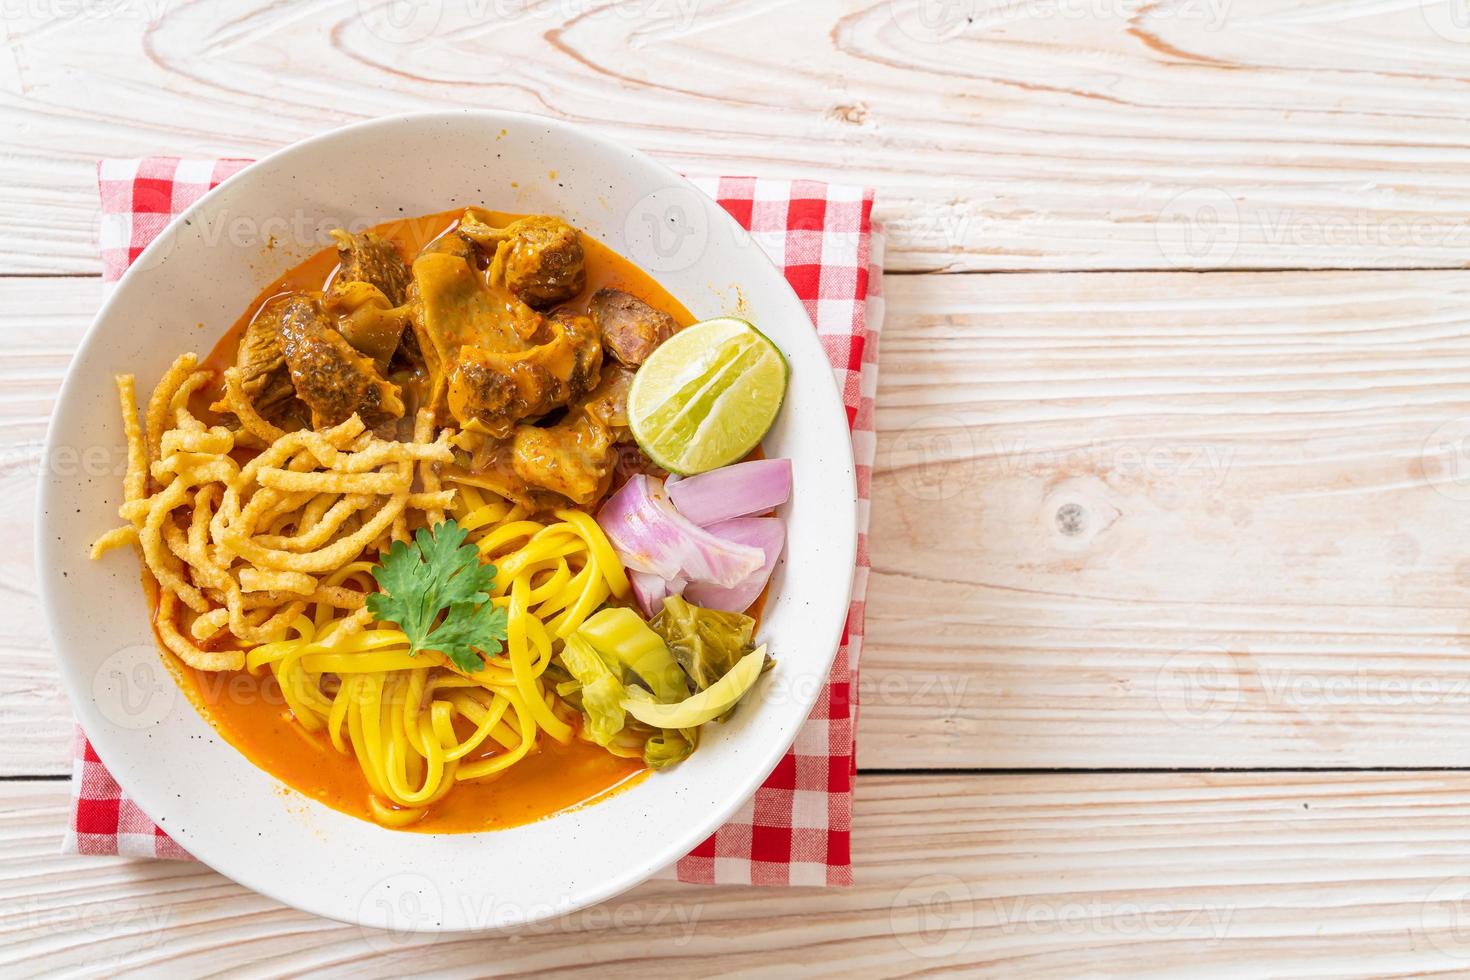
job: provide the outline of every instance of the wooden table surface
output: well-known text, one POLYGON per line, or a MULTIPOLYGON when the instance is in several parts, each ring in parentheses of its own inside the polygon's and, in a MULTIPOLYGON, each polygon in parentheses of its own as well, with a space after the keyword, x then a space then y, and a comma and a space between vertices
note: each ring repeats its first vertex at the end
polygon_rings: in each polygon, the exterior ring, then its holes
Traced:
POLYGON ((1320 975, 1470 972, 1470 274, 1470 18, 1460 0, 403 0, 20 0, 0 4, 0 492, 0 610, 0 973, 594 973, 600 976, 826 973, 1320 975), (95 158, 157 154, 253 156, 362 117, 446 106, 510 107, 585 123, 689 172, 823 177, 875 186, 889 241, 856 821, 856 887, 849 890, 643 887, 603 905, 519 934, 431 939, 366 932, 285 909, 195 865, 61 857, 71 725, 38 610, 30 537, 40 444, 67 361, 100 302, 95 158))

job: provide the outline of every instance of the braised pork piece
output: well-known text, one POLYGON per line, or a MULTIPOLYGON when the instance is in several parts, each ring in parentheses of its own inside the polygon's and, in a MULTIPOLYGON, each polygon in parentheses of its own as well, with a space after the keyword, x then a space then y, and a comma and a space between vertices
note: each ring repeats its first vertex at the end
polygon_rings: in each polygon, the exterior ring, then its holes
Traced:
POLYGON ((581 233, 558 217, 534 214, 497 226, 490 214, 470 207, 453 227, 407 261, 396 244, 374 234, 335 232, 339 265, 324 290, 295 290, 275 297, 263 306, 241 337, 236 359, 243 391, 261 417, 286 431, 335 425, 355 413, 385 436, 403 432, 417 408, 430 407, 441 425, 453 425, 465 432, 463 468, 488 475, 507 495, 536 507, 592 504, 608 491, 621 448, 628 445, 626 401, 633 368, 678 328, 673 318, 628 292, 600 288, 583 309, 567 305, 584 291, 587 281, 581 233))

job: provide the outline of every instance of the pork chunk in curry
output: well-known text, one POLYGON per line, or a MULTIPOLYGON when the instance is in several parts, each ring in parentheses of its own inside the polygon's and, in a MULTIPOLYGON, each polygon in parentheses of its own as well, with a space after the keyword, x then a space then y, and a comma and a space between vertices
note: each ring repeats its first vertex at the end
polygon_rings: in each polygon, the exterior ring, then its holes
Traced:
POLYGON ((497 225, 493 215, 473 208, 406 262, 397 244, 373 233, 335 232, 338 266, 320 291, 298 291, 275 297, 264 306, 243 334, 236 357, 245 393, 262 416, 285 429, 331 426, 357 414, 372 428, 429 408, 440 426, 456 426, 479 441, 463 465, 491 472, 506 495, 533 507, 595 504, 618 478, 620 458, 629 454, 626 403, 634 368, 679 327, 672 317, 629 292, 604 287, 585 300, 587 273, 581 233, 557 217, 536 214, 497 225))
POLYGON ((370 428, 401 417, 405 410, 400 388, 382 377, 372 359, 350 345, 324 312, 319 301, 309 296, 292 296, 284 305, 280 321, 281 346, 297 396, 310 410, 313 428, 319 429, 339 424, 356 413, 370 428))
POLYGON ((565 310, 543 315, 522 301, 508 285, 507 276, 513 244, 501 241, 486 271, 481 272, 472 259, 447 252, 424 253, 415 260, 408 300, 417 344, 424 356, 428 385, 426 403, 438 413, 501 438, 508 437, 517 421, 541 416, 589 392, 598 382, 603 357, 597 328, 589 317, 565 310))
MULTIPOLYGON (((241 374, 241 387, 259 415, 273 424, 283 427, 297 427, 305 421, 305 414, 298 411, 299 405, 281 344, 281 317, 288 298, 279 297, 270 301, 251 322, 241 337, 236 362, 241 374)), ((225 408, 222 402, 216 410, 225 408)))
POLYGON ((535 309, 546 309, 571 299, 583 291, 586 283, 584 255, 579 232, 561 219, 547 215, 532 215, 517 220, 504 227, 494 227, 483 212, 470 208, 460 223, 460 233, 495 254, 502 244, 509 246, 505 251, 505 284, 518 299, 535 309))
POLYGON ((385 372, 408 324, 408 311, 403 305, 411 278, 410 270, 395 245, 370 232, 354 236, 340 230, 334 233, 340 265, 323 299, 325 310, 336 317, 338 330, 354 349, 372 358, 380 372, 385 372))
POLYGON ((583 400, 571 407, 564 418, 550 426, 518 425, 512 444, 512 464, 515 474, 529 485, 556 493, 580 505, 591 505, 607 493, 614 471, 618 444, 627 440, 627 395, 633 374, 615 365, 604 370, 601 384, 583 400))
POLYGON ((376 288, 387 300, 390 306, 395 307, 403 303, 411 277, 410 269, 395 245, 371 232, 351 235, 341 229, 332 233, 338 247, 339 267, 333 283, 361 283, 376 288))
POLYGON ((601 288, 592 296, 590 310, 598 323, 605 351, 621 363, 631 367, 637 367, 662 343, 677 331, 678 325, 670 315, 653 307, 630 293, 613 288, 601 288))

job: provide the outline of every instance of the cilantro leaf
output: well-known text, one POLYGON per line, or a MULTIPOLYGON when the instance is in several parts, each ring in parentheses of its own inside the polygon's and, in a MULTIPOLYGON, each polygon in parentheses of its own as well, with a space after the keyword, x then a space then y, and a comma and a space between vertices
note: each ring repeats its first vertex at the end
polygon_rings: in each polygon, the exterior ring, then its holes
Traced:
POLYGON ((488 592, 494 582, 497 569, 480 561, 478 548, 466 542, 467 532, 452 519, 431 529, 419 529, 412 544, 396 540, 372 573, 382 591, 366 597, 367 607, 377 620, 397 624, 409 639, 411 655, 425 649, 439 651, 461 669, 472 672, 482 668, 482 654, 497 654, 507 634, 506 612, 490 603, 488 592))
POLYGON ((426 648, 440 651, 464 671, 471 672, 481 669, 483 665, 479 651, 492 655, 498 652, 507 634, 507 615, 505 609, 487 602, 477 607, 468 603, 461 603, 450 606, 448 614, 440 625, 430 633, 426 648))

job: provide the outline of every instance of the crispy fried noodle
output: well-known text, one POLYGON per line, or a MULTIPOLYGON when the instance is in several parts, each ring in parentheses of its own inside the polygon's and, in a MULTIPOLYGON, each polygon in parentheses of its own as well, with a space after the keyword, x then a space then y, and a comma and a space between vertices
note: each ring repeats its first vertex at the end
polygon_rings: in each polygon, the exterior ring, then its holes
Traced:
MULTIPOLYGON (((195 670, 272 673, 295 719, 310 732, 325 732, 336 751, 355 757, 372 794, 370 802, 377 820, 392 826, 412 824, 459 781, 491 778, 534 752, 539 733, 564 743, 579 735, 576 710, 560 701, 546 673, 554 648, 609 599, 628 596, 629 582, 606 537, 591 516, 569 508, 540 519, 503 496, 438 471, 453 459, 448 428, 435 435, 432 412, 419 411, 410 441, 377 438, 355 414, 331 427, 284 432, 247 410, 239 411, 240 429, 206 425, 189 410, 190 396, 214 379, 192 353, 178 357, 151 395, 140 427, 132 375, 117 378, 128 449, 121 526, 95 541, 93 558, 124 544, 134 544, 158 589, 156 628, 162 644, 195 670), (391 624, 374 622, 364 600, 374 589, 370 557, 451 515, 498 573, 490 600, 507 611, 507 643, 478 670, 468 673, 437 652, 411 653, 407 635, 391 624)), ((225 372, 224 397, 239 405, 238 380, 225 372)), ((608 749, 636 757, 641 742, 608 749)))

